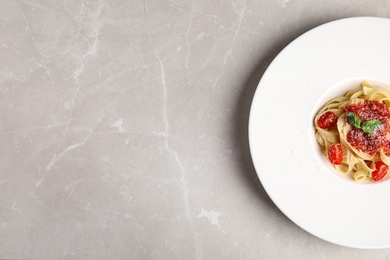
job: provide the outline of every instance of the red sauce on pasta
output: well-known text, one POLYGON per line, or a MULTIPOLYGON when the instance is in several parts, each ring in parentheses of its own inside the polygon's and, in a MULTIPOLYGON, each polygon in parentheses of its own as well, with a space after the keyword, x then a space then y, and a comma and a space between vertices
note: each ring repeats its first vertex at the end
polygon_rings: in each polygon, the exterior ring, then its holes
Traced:
POLYGON ((354 113, 361 119, 362 123, 370 120, 378 120, 382 122, 382 125, 378 126, 374 133, 370 134, 365 133, 360 129, 352 127, 350 131, 347 135, 347 141, 355 148, 359 150, 368 154, 373 155, 377 153, 382 148, 387 155, 390 154, 390 141, 385 137, 390 131, 390 123, 389 125, 390 112, 388 108, 385 104, 375 101, 365 101, 358 104, 348 106, 344 109, 354 113))

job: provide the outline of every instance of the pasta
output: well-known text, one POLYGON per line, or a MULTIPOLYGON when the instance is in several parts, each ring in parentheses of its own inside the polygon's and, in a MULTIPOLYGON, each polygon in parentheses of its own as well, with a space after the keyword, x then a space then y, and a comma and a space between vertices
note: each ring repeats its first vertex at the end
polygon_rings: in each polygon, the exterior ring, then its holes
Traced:
POLYGON ((384 179, 387 173, 390 162, 390 91, 383 88, 374 86, 367 81, 363 81, 360 86, 360 90, 352 90, 348 92, 343 96, 334 98, 327 102, 317 113, 314 119, 315 132, 315 136, 324 154, 334 166, 337 171, 343 174, 347 174, 356 181, 360 182, 366 180, 379 181, 384 179))

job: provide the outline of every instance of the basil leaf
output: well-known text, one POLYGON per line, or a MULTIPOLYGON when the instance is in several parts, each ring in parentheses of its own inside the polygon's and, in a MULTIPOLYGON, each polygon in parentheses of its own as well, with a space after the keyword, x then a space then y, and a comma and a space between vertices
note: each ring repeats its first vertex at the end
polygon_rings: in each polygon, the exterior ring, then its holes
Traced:
POLYGON ((366 175, 367 178, 371 177, 370 176, 370 172, 368 171, 366 175))
POLYGON ((359 117, 354 113, 349 111, 347 111, 346 114, 347 120, 350 124, 356 128, 360 129, 361 121, 359 117))
POLYGON ((378 126, 382 125, 382 122, 378 120, 370 120, 365 122, 364 122, 362 126, 362 129, 364 133, 371 134, 376 130, 378 126))

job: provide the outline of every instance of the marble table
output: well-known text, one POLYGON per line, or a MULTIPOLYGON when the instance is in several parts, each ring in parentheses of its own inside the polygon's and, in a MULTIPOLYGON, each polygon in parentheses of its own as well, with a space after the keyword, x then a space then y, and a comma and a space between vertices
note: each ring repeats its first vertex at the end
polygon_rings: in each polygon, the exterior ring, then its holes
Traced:
POLYGON ((96 0, 91 1, 25 0, 1 0, 0 6, 0 258, 17 259, 387 259, 390 255, 390 249, 364 250, 343 247, 319 239, 294 224, 273 204, 258 179, 251 160, 247 134, 250 105, 259 80, 274 57, 291 41, 308 30, 329 21, 352 16, 369 16, 390 17, 390 3, 384 0, 373 1, 247 0, 96 0))

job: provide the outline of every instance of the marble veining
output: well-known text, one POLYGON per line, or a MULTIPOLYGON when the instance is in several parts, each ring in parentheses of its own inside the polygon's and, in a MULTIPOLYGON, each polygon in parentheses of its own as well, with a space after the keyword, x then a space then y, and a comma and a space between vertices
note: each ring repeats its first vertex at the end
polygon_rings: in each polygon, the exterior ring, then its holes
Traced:
POLYGON ((272 202, 259 182, 251 161, 247 136, 247 125, 251 101, 258 82, 273 58, 292 40, 317 25, 340 18, 363 15, 389 17, 390 6, 387 1, 359 1, 259 0, 112 0, 51 1, 47 0, 2 0, 0 6, 0 259, 314 259, 388 259, 390 250, 358 250, 334 245, 307 233, 284 216, 272 202))

